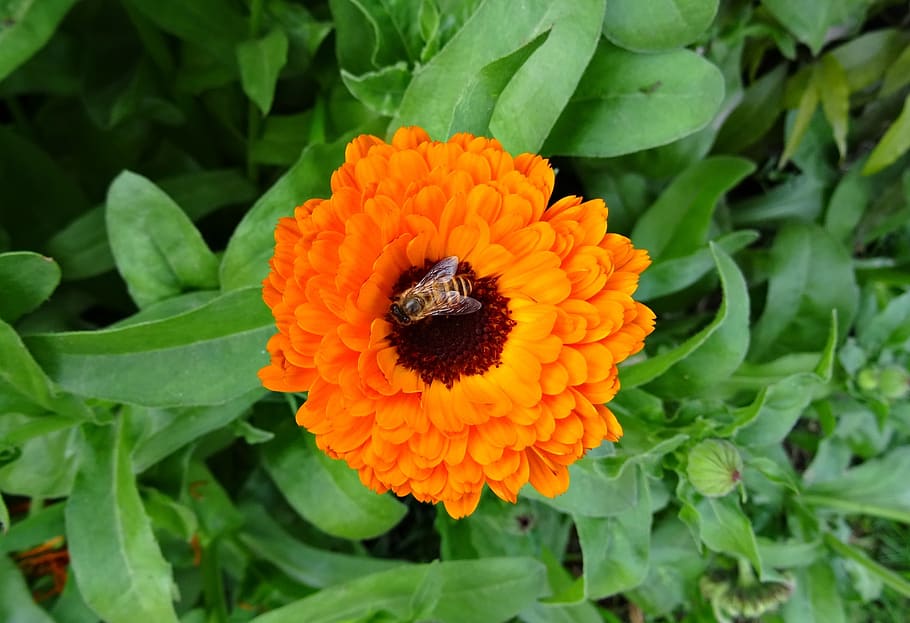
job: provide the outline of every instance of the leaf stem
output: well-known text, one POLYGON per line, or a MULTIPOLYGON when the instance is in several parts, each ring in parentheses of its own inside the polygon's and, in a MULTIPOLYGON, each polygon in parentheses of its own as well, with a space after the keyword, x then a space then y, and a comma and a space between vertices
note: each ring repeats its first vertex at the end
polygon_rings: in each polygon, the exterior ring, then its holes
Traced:
POLYGON ((885 584, 906 597, 910 597, 910 582, 893 571, 871 559, 862 551, 855 547, 841 541, 830 533, 825 533, 823 537, 825 544, 836 553, 857 563, 864 567, 873 575, 878 578, 885 584))

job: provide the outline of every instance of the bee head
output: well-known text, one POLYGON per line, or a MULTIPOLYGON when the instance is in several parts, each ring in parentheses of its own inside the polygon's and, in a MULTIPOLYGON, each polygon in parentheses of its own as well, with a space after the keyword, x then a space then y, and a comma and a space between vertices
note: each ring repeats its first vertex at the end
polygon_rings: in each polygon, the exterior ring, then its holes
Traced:
POLYGON ((393 317, 398 323, 402 325, 406 325, 411 324, 411 319, 409 317, 398 303, 393 303, 390 307, 390 312, 393 317))

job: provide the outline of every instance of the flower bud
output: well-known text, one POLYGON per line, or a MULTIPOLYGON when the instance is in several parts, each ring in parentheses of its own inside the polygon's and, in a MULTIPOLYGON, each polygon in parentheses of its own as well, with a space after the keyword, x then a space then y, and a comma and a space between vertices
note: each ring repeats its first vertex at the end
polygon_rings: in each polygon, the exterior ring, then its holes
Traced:
POLYGON ((879 377, 879 386, 881 394, 886 398, 892 400, 898 400, 904 398, 910 391, 910 373, 900 366, 892 365, 881 370, 879 377))
POLYGON ((709 439, 701 442, 692 448, 689 453, 687 472, 690 482, 699 493, 708 497, 720 497, 726 495, 740 482, 743 468, 743 461, 735 446, 728 441, 713 439, 709 439))

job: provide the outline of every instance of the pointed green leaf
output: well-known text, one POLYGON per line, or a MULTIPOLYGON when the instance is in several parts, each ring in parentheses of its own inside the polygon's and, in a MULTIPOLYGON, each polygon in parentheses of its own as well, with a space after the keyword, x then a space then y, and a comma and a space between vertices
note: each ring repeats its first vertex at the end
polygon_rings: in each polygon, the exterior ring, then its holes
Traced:
POLYGON ((111 184, 107 198, 106 221, 112 252, 119 271, 126 282, 131 295, 140 307, 174 296, 187 289, 212 289, 218 286, 217 273, 218 261, 188 217, 172 199, 146 178, 125 170, 111 184))
POLYGON ((882 96, 888 96, 896 92, 903 87, 910 83, 910 45, 908 45, 886 71, 881 89, 882 96))
POLYGON ((0 319, 0 412, 29 411, 36 405, 47 411, 54 411, 53 397, 56 392, 41 367, 37 364, 14 329, 8 324, 0 319))
POLYGON ((239 537, 242 542, 285 572, 288 576, 305 585, 320 588, 341 584, 359 577, 399 568, 409 563, 402 561, 344 554, 310 546, 292 537, 273 519, 266 508, 256 505, 240 508, 246 519, 239 537))
POLYGON ((604 0, 586 0, 569 5, 538 0, 527 1, 518 12, 510 0, 490 0, 484 2, 440 52, 416 72, 405 94, 398 114, 390 123, 391 128, 412 124, 420 125, 435 139, 442 140, 463 128, 453 126, 456 108, 469 89, 473 78, 488 65, 511 54, 549 30, 547 38, 516 71, 496 102, 490 121, 490 130, 511 152, 537 151, 571 96, 597 43, 604 9, 604 0))
POLYGON ((9 556, 3 555, 0 559, 0 620, 12 623, 55 623, 53 618, 41 607, 36 603, 20 571, 9 556))
POLYGON ((649 568, 649 550, 652 516, 651 499, 647 478, 642 469, 636 469, 639 497, 635 506, 613 517, 599 518, 576 517, 575 521, 584 562, 585 596, 590 599, 600 599, 635 588, 645 579, 649 568))
POLYGON ((702 56, 686 49, 650 54, 636 54, 612 45, 602 40, 575 92, 560 116, 543 148, 546 153, 592 157, 610 157, 634 152, 666 144, 696 132, 712 121, 721 105, 724 93, 723 77, 718 68, 702 56))
POLYGON ((360 481, 356 472, 343 461, 331 459, 316 447, 313 436, 294 427, 290 420, 280 429, 275 440, 261 446, 264 467, 287 500, 300 515, 328 534, 351 539, 373 538, 391 529, 402 519, 406 512, 406 507, 389 494, 379 495, 365 487, 360 481))
POLYGON ((899 116, 889 127, 870 155, 862 171, 863 175, 871 175, 887 167, 896 161, 910 149, 910 94, 905 98, 903 107, 899 116))
POLYGON ((834 509, 851 514, 862 514, 881 517, 910 524, 910 489, 906 485, 906 475, 910 469, 910 448, 900 446, 881 458, 870 460, 839 475, 834 479, 816 483, 809 486, 802 497, 803 501, 811 505, 834 509))
POLYGON ((46 301, 59 283, 61 274, 59 266, 52 259, 35 253, 25 252, 0 253, 0 291, 3 295, 0 299, 0 319, 12 324, 24 314, 33 310, 46 301))
POLYGON ((845 607, 841 598, 841 592, 832 565, 826 561, 821 561, 809 567, 797 570, 794 593, 781 609, 782 618, 788 623, 847 623, 845 607))
POLYGON ((88 425, 83 428, 85 442, 81 452, 79 469, 72 493, 66 504, 67 539, 71 558, 71 566, 86 603, 105 620, 114 623, 142 620, 163 622, 178 621, 172 602, 172 579, 170 567, 163 557, 154 536, 148 517, 142 504, 131 467, 126 437, 127 424, 120 417, 114 426, 100 427, 88 425))
POLYGON ((761 77, 745 89, 742 99, 725 120, 718 133, 714 147, 715 153, 739 153, 763 137, 770 130, 782 111, 782 107, 787 68, 786 64, 780 64, 771 71, 761 77))
POLYGON ((837 12, 833 0, 762 0, 762 5, 786 28, 799 40, 809 46, 813 53, 818 53, 824 42, 825 35, 837 18, 837 12))
POLYGON ((762 564, 751 522, 743 511, 736 494, 730 494, 720 498, 701 498, 696 501, 687 502, 680 513, 697 526, 700 538, 709 549, 724 554, 743 557, 750 561, 760 575, 762 571, 762 564))
POLYGON ((835 140, 841 159, 845 157, 847 148, 846 144, 849 116, 849 93, 846 74, 843 68, 834 56, 829 53, 821 57, 820 62, 814 69, 812 79, 817 85, 817 90, 820 96, 821 104, 826 117, 833 130, 835 140))
POLYGON ((818 107, 819 101, 819 95, 817 84, 814 80, 810 80, 801 95, 795 115, 792 115, 792 125, 789 125, 789 131, 783 152, 778 163, 778 168, 782 168, 793 156, 800 144, 818 107))
POLYGON ((852 322, 858 298, 858 292, 852 264, 849 253, 823 229, 810 223, 791 222, 780 229, 772 247, 769 286, 764 312, 753 327, 750 360, 767 360, 788 352, 818 352, 830 334, 828 327, 832 308, 838 312, 838 335, 844 335, 852 322), (818 287, 828 283, 833 287, 818 287))
POLYGON ((717 12, 719 0, 652 0, 646 3, 635 0, 612 0, 607 2, 607 9, 604 19, 603 27, 604 35, 619 46, 635 51, 659 51, 685 46, 696 40, 711 24, 717 12))
POLYGON ((82 332, 36 334, 27 337, 27 344, 50 377, 63 388, 77 395, 157 407, 212 405, 226 402, 261 386, 255 372, 267 363, 265 344, 274 331, 272 318, 262 300, 260 287, 229 292, 205 304, 175 316, 124 327, 82 332))
POLYGON ((291 216, 295 207, 314 197, 327 197, 330 192, 330 173, 339 166, 343 159, 344 147, 349 137, 345 136, 330 145, 315 144, 307 147, 294 165, 254 204, 238 225, 225 251, 220 268, 221 285, 223 290, 232 290, 248 286, 260 286, 269 269, 268 262, 274 248, 274 232, 280 217, 291 216))
MULTIPOLYGON (((651 266, 643 273, 635 295, 636 300, 646 301, 684 290, 698 281, 714 267, 714 262, 710 247, 705 246, 690 254, 659 262, 651 266)), ((721 236, 713 242, 731 256, 759 239, 759 232, 752 230, 741 230, 721 236)))
POLYGON ((711 248, 719 272, 723 294, 723 301, 714 320, 696 336, 675 349, 630 367, 630 372, 638 366, 648 365, 659 373, 659 363, 672 362, 670 367, 649 384, 648 390, 664 396, 687 396, 711 391, 717 383, 729 377, 743 361, 749 345, 749 297, 743 275, 732 259, 712 242, 711 248), (676 351, 685 352, 684 359, 673 361, 680 354, 676 351), (697 343, 703 337, 703 341, 690 351, 690 343, 697 343))
POLYGON ((418 620, 411 606, 416 587, 422 587, 432 573, 435 577, 431 581, 439 583, 438 598, 430 611, 421 611, 419 620, 431 620, 443 623, 470 623, 478 621, 506 621, 537 601, 546 591, 546 570, 540 562, 531 558, 486 558, 481 560, 448 561, 402 567, 356 579, 344 584, 327 588, 301 600, 256 617, 250 623, 289 623, 293 622, 326 623, 357 620, 362 621, 380 613, 393 616, 395 620, 418 620))
POLYGON ((59 23, 77 0, 27 0, 18 2, 6 2, 0 5, 0 82, 44 46, 54 33, 59 23))
POLYGON ((376 113, 386 116, 392 116, 398 111, 404 93, 411 79, 411 73, 404 61, 377 70, 356 76, 341 69, 341 77, 351 94, 376 113))
POLYGON ((713 213, 719 199, 755 169, 754 164, 742 158, 727 156, 714 156, 697 162, 678 175, 640 219, 630 235, 635 244, 647 249, 651 257, 659 261, 692 253, 706 244, 713 213))
POLYGON ((247 96, 255 103, 263 115, 267 115, 271 108, 279 75, 287 60, 289 42, 286 34, 281 29, 275 29, 262 38, 243 42, 237 46, 237 57, 240 70, 242 87, 247 96))

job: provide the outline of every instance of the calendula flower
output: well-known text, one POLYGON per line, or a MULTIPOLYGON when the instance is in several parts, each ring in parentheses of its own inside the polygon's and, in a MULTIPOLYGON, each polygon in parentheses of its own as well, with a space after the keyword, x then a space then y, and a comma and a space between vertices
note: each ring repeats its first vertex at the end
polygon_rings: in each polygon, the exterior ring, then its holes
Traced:
POLYGON ((296 421, 314 434, 319 448, 355 468, 366 487, 444 504, 451 517, 462 517, 474 511, 485 483, 498 497, 513 502, 526 482, 548 497, 558 495, 569 487, 568 466, 605 440, 618 441, 623 429, 605 404, 619 389, 616 364, 638 351, 653 328, 654 313, 631 297, 649 260, 646 251, 635 249, 627 238, 607 232, 607 210, 603 201, 566 197, 548 206, 555 176, 547 161, 534 154, 509 155, 496 140, 458 133, 446 142, 434 142, 420 128, 401 128, 389 144, 374 136, 360 136, 348 145, 344 164, 332 175, 330 199, 310 199, 277 225, 275 251, 263 296, 274 315, 278 331, 267 343, 272 362, 259 373, 264 386, 276 391, 309 392, 296 421), (442 314, 421 316, 427 306, 447 306, 442 314), (465 296, 480 303, 459 306, 465 296), (417 283, 419 294, 406 301, 417 283))

